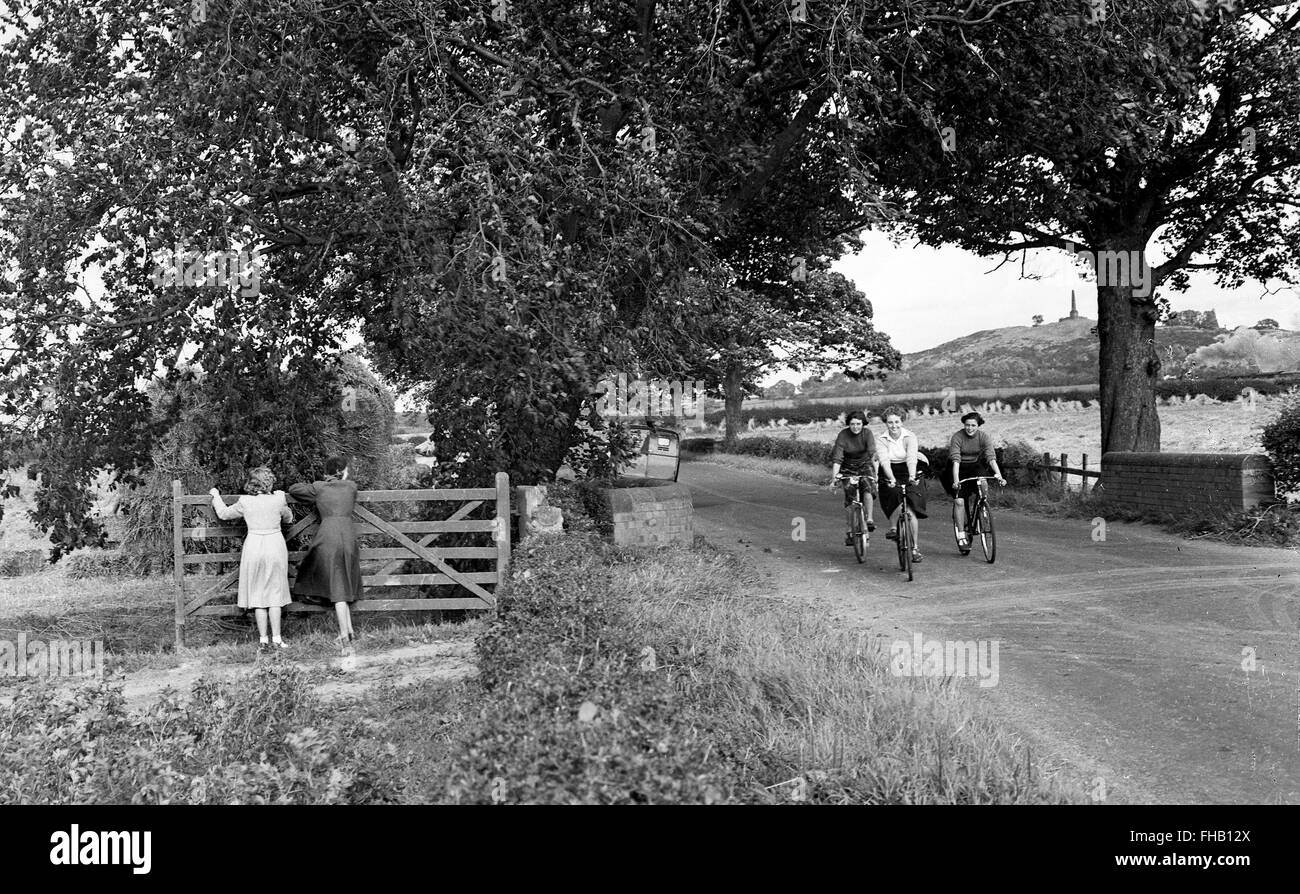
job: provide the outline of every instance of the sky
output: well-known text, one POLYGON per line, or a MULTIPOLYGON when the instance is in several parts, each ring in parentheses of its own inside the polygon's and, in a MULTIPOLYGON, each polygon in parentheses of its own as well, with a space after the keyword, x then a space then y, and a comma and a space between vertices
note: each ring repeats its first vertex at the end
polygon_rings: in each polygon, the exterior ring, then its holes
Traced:
MULTIPOLYGON (((1076 292, 1080 316, 1097 319, 1096 287, 1090 280, 1079 278, 1079 271, 1089 268, 1072 265, 1065 252, 1045 250, 1027 253, 1025 272, 1039 272, 1042 280, 1021 279, 1019 254, 996 271, 1001 257, 982 258, 955 247, 895 246, 882 233, 868 232, 862 252, 841 259, 831 267, 855 282, 873 303, 875 327, 889 335, 894 346, 904 353, 918 352, 980 330, 1032 324, 1032 316, 1040 314, 1050 323, 1069 314, 1071 288, 1076 292)), ((1231 292, 1215 285, 1212 274, 1193 271, 1190 288, 1182 293, 1157 288, 1157 294, 1168 298, 1173 310, 1215 310, 1221 327, 1251 326, 1263 318, 1273 318, 1284 328, 1300 330, 1300 290, 1292 288, 1262 297, 1265 289, 1253 284, 1231 292)), ((1164 259, 1153 254, 1153 264, 1164 259)))

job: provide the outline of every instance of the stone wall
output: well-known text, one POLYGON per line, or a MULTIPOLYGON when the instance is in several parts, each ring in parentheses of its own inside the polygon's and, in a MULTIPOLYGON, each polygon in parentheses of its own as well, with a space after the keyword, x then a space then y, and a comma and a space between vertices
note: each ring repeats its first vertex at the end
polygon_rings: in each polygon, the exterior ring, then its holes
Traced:
POLYGON ((665 546, 673 543, 692 544, 694 539, 693 522, 693 505, 690 488, 679 484, 666 484, 656 486, 624 488, 613 488, 607 491, 614 527, 614 542, 618 545, 643 546, 665 546))
POLYGON ((1148 453, 1108 452, 1102 458, 1102 484, 1105 497, 1137 509, 1178 514, 1193 510, 1240 511, 1272 502, 1275 496, 1271 462, 1265 454, 1148 453))

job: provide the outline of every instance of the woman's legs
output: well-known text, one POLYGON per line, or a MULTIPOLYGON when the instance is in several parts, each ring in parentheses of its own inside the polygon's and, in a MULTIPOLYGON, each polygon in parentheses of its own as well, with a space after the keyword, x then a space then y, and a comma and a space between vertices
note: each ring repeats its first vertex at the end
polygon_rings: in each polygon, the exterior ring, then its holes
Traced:
POLYGON ((259 638, 262 643, 267 643, 267 609, 263 608, 255 608, 255 617, 259 635, 259 638))
POLYGON ((270 608, 269 612, 270 618, 270 624, 273 641, 277 642, 281 642, 281 629, 282 607, 277 605, 270 608))
POLYGON ((354 636, 354 631, 352 625, 349 602, 344 601, 334 603, 341 637, 345 641, 354 636))

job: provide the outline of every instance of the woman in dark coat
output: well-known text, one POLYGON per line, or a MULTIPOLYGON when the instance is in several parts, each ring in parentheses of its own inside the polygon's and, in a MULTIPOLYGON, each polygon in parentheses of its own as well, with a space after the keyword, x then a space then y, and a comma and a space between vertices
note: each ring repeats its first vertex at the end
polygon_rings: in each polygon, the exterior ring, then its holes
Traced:
POLYGON ((339 642, 347 647, 354 639, 349 604, 359 598, 362 592, 361 564, 352 514, 358 490, 356 484, 349 480, 346 460, 332 456, 326 461, 324 478, 310 484, 294 484, 288 492, 298 500, 313 505, 321 518, 319 527, 307 552, 298 565, 296 578, 292 591, 295 598, 323 605, 334 604, 340 631, 339 642))

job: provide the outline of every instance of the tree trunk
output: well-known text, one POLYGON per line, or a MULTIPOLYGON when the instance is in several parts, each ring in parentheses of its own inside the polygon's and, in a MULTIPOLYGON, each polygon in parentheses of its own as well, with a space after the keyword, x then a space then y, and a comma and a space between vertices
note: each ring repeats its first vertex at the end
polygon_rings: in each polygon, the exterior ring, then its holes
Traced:
POLYGON ((741 407, 744 395, 742 389, 743 371, 738 364, 732 364, 727 367, 724 386, 725 416, 725 427, 724 444, 728 447, 734 446, 739 437, 741 418, 741 407))
POLYGON ((1155 388, 1161 366, 1154 341, 1156 310, 1152 297, 1135 297, 1133 284, 1098 284, 1099 321, 1098 326, 1102 451, 1158 452, 1160 448, 1160 424, 1157 412, 1155 388))

